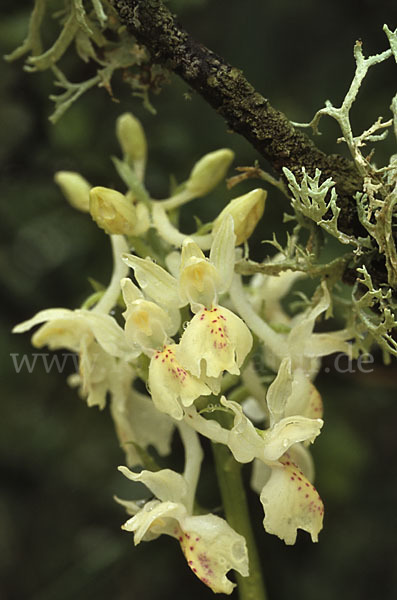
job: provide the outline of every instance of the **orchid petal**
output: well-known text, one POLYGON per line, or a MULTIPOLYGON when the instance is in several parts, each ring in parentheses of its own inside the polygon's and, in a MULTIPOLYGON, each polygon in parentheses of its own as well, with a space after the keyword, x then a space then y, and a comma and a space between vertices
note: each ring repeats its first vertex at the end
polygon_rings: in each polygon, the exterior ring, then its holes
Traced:
POLYGON ((351 338, 351 334, 346 330, 342 330, 329 333, 315 333, 310 336, 310 340, 305 345, 305 355, 309 357, 320 357, 329 355, 338 352, 342 352, 349 354, 351 347, 347 340, 351 338))
POLYGON ((134 347, 138 347, 150 355, 155 350, 163 346, 168 341, 169 337, 174 331, 174 325, 166 311, 155 303, 147 300, 139 299, 127 306, 127 310, 123 314, 125 321, 125 333, 127 341, 134 347))
POLYGON ((215 234, 210 252, 210 261, 214 266, 219 274, 220 278, 220 282, 218 286, 219 293, 224 293, 229 289, 234 275, 235 251, 235 247, 236 237, 234 231, 234 223, 231 215, 227 215, 222 221, 215 234))
POLYGON ((27 320, 20 323, 13 328, 12 333, 23 333, 29 330, 36 325, 49 321, 60 319, 74 318, 74 312, 71 310, 63 308, 53 308, 40 311, 35 315, 31 318, 27 320))
POLYGON ((271 426, 281 420, 285 415, 285 408, 292 392, 292 385, 291 362, 290 358, 287 357, 282 360, 276 377, 268 389, 266 397, 266 401, 268 406, 271 419, 271 426))
POLYGON ((136 300, 145 298, 142 291, 132 282, 130 278, 126 277, 121 279, 120 284, 121 289, 124 301, 127 306, 136 300))
POLYGON ((113 394, 110 407, 116 430, 121 445, 125 452, 128 466, 141 465, 141 459, 135 445, 145 449, 151 444, 161 456, 169 455, 172 435, 175 426, 172 420, 162 412, 158 411, 149 397, 132 389, 120 394, 113 394))
POLYGON ((264 443, 263 439, 251 422, 244 414, 241 405, 235 402, 229 401, 224 397, 222 397, 220 403, 226 407, 232 410, 234 414, 234 423, 232 428, 229 433, 227 444, 237 462, 247 463, 253 460, 255 456, 261 453, 264 443))
POLYGON ((197 312, 204 306, 211 308, 216 301, 219 284, 219 273, 213 264, 207 260, 202 252, 195 242, 188 239, 182 245, 181 263, 179 281, 179 295, 183 304, 190 303, 193 312, 197 312))
POLYGON ((183 519, 186 513, 186 509, 182 504, 169 501, 161 502, 157 500, 153 500, 146 503, 141 510, 122 525, 122 529, 134 533, 134 542, 136 546, 142 541, 150 541, 157 538, 161 534, 171 535, 173 537, 180 537, 180 530, 178 522, 183 519))
POLYGON ((185 480, 182 475, 169 469, 164 469, 154 472, 144 470, 139 473, 135 473, 123 465, 117 469, 129 479, 135 482, 138 481, 142 483, 161 501, 182 502, 187 494, 187 485, 185 480))
POLYGON ((112 356, 118 357, 128 361, 138 356, 140 352, 131 348, 126 341, 124 332, 113 317, 107 314, 95 313, 94 311, 82 310, 75 311, 77 317, 82 319, 87 325, 103 350, 112 356))
POLYGON ((88 407, 97 406, 102 410, 106 404, 106 396, 110 386, 110 380, 111 374, 115 366, 115 359, 108 355, 104 351, 91 336, 84 336, 80 342, 80 351, 79 374, 78 382, 80 385, 80 393, 82 397, 86 399, 88 407))
POLYGON ((252 469, 250 483, 251 488, 259 495, 261 494, 263 488, 269 479, 272 471, 271 467, 258 458, 255 458, 252 463, 252 469))
POLYGON ((142 290, 152 299, 160 305, 174 308, 182 306, 179 296, 177 280, 164 269, 155 263, 150 258, 143 259, 130 254, 123 254, 122 258, 127 265, 134 269, 135 276, 142 290))
POLYGON ((310 452, 303 443, 297 443, 290 447, 288 451, 288 455, 290 460, 301 470, 309 482, 313 482, 315 473, 314 462, 312 456, 310 452))
POLYGON ((310 419, 300 416, 295 416, 282 419, 271 428, 262 432, 264 442, 262 458, 266 461, 273 461, 278 459, 295 443, 307 440, 313 441, 319 435, 323 422, 321 419, 310 419))
POLYGON ((226 576, 230 569, 234 569, 244 576, 248 576, 248 554, 244 537, 233 530, 224 519, 213 514, 195 516, 187 516, 181 523, 183 533, 180 543, 189 566, 199 579, 216 593, 230 594, 235 586, 226 576))
POLYGON ((271 476, 261 492, 260 499, 264 509, 265 517, 263 522, 265 530, 269 533, 276 535, 290 545, 295 543, 298 528, 309 532, 314 543, 318 540, 318 534, 322 527, 324 509, 323 504, 317 492, 294 463, 287 456, 279 466, 272 468, 271 476))
POLYGON ((156 352, 152 357, 149 368, 149 377, 148 381, 151 394, 155 405, 158 410, 167 413, 175 419, 179 420, 183 418, 184 412, 182 406, 186 407, 191 406, 195 399, 202 395, 206 396, 211 394, 211 391, 205 383, 188 372, 181 366, 176 357, 176 345, 167 346, 161 351, 156 352))
POLYGON ((217 377, 225 370, 233 374, 239 374, 239 369, 252 345, 252 336, 249 330, 242 320, 226 308, 217 306, 210 310, 205 308, 195 315, 182 335, 178 348, 177 357, 182 366, 195 376, 200 377, 201 373, 201 361, 205 362, 205 374, 210 377, 217 377))

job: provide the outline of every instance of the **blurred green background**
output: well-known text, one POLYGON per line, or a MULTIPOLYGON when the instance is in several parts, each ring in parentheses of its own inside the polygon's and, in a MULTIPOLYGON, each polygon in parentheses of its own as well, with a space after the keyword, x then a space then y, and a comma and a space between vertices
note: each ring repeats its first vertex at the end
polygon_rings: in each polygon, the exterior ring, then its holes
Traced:
MULTIPOLYGON (((196 600, 213 596, 190 572, 177 544, 168 537, 134 548, 131 534, 119 531, 126 514, 112 499, 114 493, 127 497, 129 487, 115 468, 125 460, 116 440, 108 411, 89 410, 55 370, 47 374, 40 364, 31 372, 16 373, 9 353, 32 353, 28 336, 11 336, 10 327, 44 307, 77 307, 90 291, 88 275, 106 283, 110 274, 111 260, 107 238, 89 218, 70 209, 52 180, 55 170, 78 170, 93 184, 123 189, 109 158, 119 153, 114 133, 114 118, 129 109, 142 119, 150 147, 148 185, 155 197, 167 195, 170 172, 183 181, 194 162, 204 153, 226 145, 236 151, 236 164, 249 165, 258 157, 245 141, 227 132, 223 122, 195 93, 188 102, 183 95, 189 90, 175 78, 153 101, 159 114, 151 116, 117 79, 113 90, 120 103, 112 102, 105 90, 93 90, 72 107, 55 127, 47 119, 53 108, 47 95, 54 92, 51 73, 27 74, 18 63, 0 62, 1 183, 0 206, 1 247, 0 270, 3 308, 0 314, 2 387, 0 455, 0 599, 5 600, 139 600, 167 600, 183 593, 196 600)), ((396 474, 397 440, 396 365, 383 366, 378 356, 372 373, 337 373, 328 359, 317 382, 324 399, 326 424, 313 449, 317 473, 317 486, 326 506, 325 525, 318 544, 313 545, 302 532, 293 548, 262 531, 262 508, 253 494, 250 499, 270 600, 329 600, 341 597, 357 600, 397 598, 397 478, 396 474)), ((395 28, 397 12, 390 1, 347 1, 282 0, 276 3, 257 0, 180 0, 171 4, 192 34, 243 71, 249 80, 277 107, 295 121, 308 121, 327 97, 336 103, 342 100, 353 73, 352 45, 360 37, 367 55, 387 48, 382 24, 395 28)), ((390 99, 395 92, 396 65, 389 61, 371 71, 353 113, 353 122, 359 133, 381 115, 388 119, 390 99)), ((3 0, 0 27, 1 54, 11 52, 24 37, 32 2, 3 0)), ((257 256, 265 256, 268 249, 257 242, 280 230, 282 214, 288 208, 283 199, 270 191, 264 219, 255 236, 257 256)), ((334 142, 339 132, 333 123, 324 120, 318 145, 328 152, 345 151, 334 142)), ((85 77, 87 67, 68 54, 65 62, 70 79, 77 81, 85 77)), ((394 151, 395 140, 391 137, 377 151, 375 158, 379 165, 394 151)), ((233 195, 221 186, 210 198, 219 208, 233 195)), ((209 218, 216 213, 211 201, 204 206, 194 205, 192 211, 209 218)), ((214 485, 211 468, 204 475, 203 490, 214 485)), ((49 24, 48 40, 56 35, 49 24)))

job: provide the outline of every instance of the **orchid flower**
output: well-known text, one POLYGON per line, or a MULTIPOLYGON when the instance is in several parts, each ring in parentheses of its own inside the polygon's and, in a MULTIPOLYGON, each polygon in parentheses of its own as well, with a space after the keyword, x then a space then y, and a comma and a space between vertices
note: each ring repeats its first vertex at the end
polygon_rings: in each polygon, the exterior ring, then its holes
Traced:
MULTIPOLYGON (((219 392, 219 378, 224 370, 236 375, 252 345, 252 335, 242 320, 231 311, 218 304, 218 296, 228 290, 233 276, 234 266, 234 251, 235 240, 233 219, 229 214, 218 228, 212 244, 209 259, 206 258, 196 243, 188 239, 183 243, 178 279, 153 262, 130 255, 124 255, 125 262, 134 269, 135 276, 141 288, 149 298, 157 304, 157 310, 164 306, 164 311, 181 307, 189 303, 195 315, 184 330, 178 345, 173 345, 166 339, 165 320, 163 328, 164 333, 162 354, 151 358, 149 373, 149 384, 151 388, 156 389, 154 373, 156 370, 156 381, 159 381, 159 366, 164 365, 171 354, 174 366, 168 364, 162 368, 162 382, 167 385, 168 392, 186 386, 194 381, 204 383, 207 388, 206 392, 202 386, 200 395, 219 392), (158 366, 154 366, 156 360, 158 366)), ((189 397, 195 394, 192 386, 184 405, 188 406, 192 401, 189 397)), ((182 418, 183 413, 174 406, 173 417, 182 418)), ((127 317, 132 314, 127 307, 127 317)), ((158 353, 160 344, 155 347, 158 353)))
POLYGON ((179 282, 180 297, 185 301, 190 303, 194 316, 185 330, 179 343, 177 354, 183 366, 190 372, 198 377, 203 376, 218 378, 224 370, 232 374, 240 374, 239 369, 252 346, 252 335, 243 321, 231 311, 218 304, 218 296, 229 289, 234 271, 235 239, 233 218, 227 214, 216 231, 208 260, 194 242, 187 240, 182 248, 179 282))
POLYGON ((116 499, 132 515, 121 528, 134 533, 134 541, 136 545, 143 541, 150 541, 163 534, 173 537, 178 541, 189 566, 198 578, 216 593, 230 594, 235 586, 225 575, 233 568, 243 576, 248 576, 248 555, 244 537, 233 530, 224 519, 213 514, 193 515, 193 503, 202 457, 202 452, 194 431, 185 425, 180 428, 186 451, 185 470, 183 475, 169 469, 164 469, 154 473, 144 470, 139 473, 135 473, 122 466, 118 468, 128 479, 142 483, 157 497, 145 503, 142 508, 140 503, 116 499))
POLYGON ((187 410, 185 421, 197 431, 215 442, 227 445, 238 462, 245 463, 257 460, 265 467, 256 473, 257 482, 262 481, 260 499, 265 511, 264 526, 267 532, 277 535, 288 544, 295 543, 298 528, 310 532, 313 541, 317 541, 318 533, 322 526, 323 506, 317 492, 299 467, 293 462, 292 457, 296 455, 295 450, 300 442, 313 441, 320 432, 323 422, 318 418, 309 418, 298 415, 281 418, 266 430, 258 430, 244 414, 241 405, 222 397, 220 403, 234 414, 234 423, 230 430, 223 428, 218 422, 204 418, 192 407, 187 410))
POLYGON ((148 384, 155 407, 160 411, 169 415, 177 420, 181 420, 184 414, 183 407, 190 406, 199 396, 211 394, 211 389, 202 381, 186 371, 176 358, 175 351, 176 346, 170 336, 176 333, 179 326, 179 311, 171 316, 155 302, 145 299, 141 291, 126 277, 121 283, 126 309, 124 313, 126 337, 133 347, 139 348, 150 358, 148 384))
POLYGON ((111 316, 81 309, 73 310, 58 308, 41 311, 30 319, 16 326, 13 331, 18 334, 29 330, 34 326, 44 323, 35 333, 32 338, 33 345, 39 348, 46 345, 52 350, 63 348, 79 353, 79 374, 72 375, 70 381, 72 385, 80 385, 81 394, 86 399, 89 406, 98 405, 100 409, 106 405, 106 392, 110 390, 112 386, 113 374, 118 371, 118 359, 128 362, 137 357, 137 353, 129 347, 125 339, 123 330, 111 316))

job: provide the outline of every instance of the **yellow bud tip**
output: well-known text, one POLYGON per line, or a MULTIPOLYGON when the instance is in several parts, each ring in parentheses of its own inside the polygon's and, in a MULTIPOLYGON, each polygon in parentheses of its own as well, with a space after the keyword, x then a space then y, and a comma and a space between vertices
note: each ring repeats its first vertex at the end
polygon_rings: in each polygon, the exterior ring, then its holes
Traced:
POLYGON ((133 235, 136 218, 136 210, 132 203, 128 201, 124 195, 117 191, 104 187, 98 186, 91 189, 89 195, 90 200, 89 209, 92 217, 100 228, 105 230, 109 234, 133 235))
POLYGON ((54 180, 60 188, 65 197, 74 208, 83 212, 89 212, 89 194, 91 186, 86 179, 76 172, 70 171, 59 171, 54 175, 54 180))
POLYGON ((205 155, 196 163, 192 170, 186 185, 186 189, 195 197, 202 196, 208 193, 224 178, 229 167, 234 158, 234 154, 232 150, 224 148, 205 155))
POLYGON ((250 237, 263 214, 267 195, 267 191, 260 189, 255 189, 250 192, 232 200, 221 212, 214 221, 213 234, 215 235, 218 230, 223 219, 228 215, 232 216, 234 223, 234 230, 236 237, 236 246, 242 244, 250 237))
POLYGON ((139 120, 134 117, 131 113, 123 113, 116 121, 116 135, 124 155, 132 162, 141 161, 145 161, 147 153, 147 144, 144 130, 139 120))

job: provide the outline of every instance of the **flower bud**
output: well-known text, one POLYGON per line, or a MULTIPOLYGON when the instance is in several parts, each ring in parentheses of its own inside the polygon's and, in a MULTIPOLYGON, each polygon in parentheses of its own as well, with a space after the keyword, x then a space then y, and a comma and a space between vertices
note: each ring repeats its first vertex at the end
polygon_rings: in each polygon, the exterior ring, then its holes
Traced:
POLYGON ((205 195, 213 189, 224 177, 234 157, 232 150, 224 148, 204 155, 194 166, 186 183, 186 190, 196 197, 205 195))
POLYGON ((109 234, 116 234, 133 235, 135 230, 136 216, 136 210, 132 203, 128 201, 124 195, 117 191, 104 187, 98 186, 91 189, 89 196, 90 201, 89 209, 92 217, 100 228, 104 229, 109 234))
POLYGON ((225 216, 231 215, 234 222, 234 230, 236 237, 236 246, 241 244, 247 240, 251 235, 263 214, 267 192, 261 189, 255 189, 248 193, 232 200, 221 212, 215 220, 213 228, 213 234, 215 235, 219 228, 225 216))
POLYGON ((62 192, 70 204, 75 208, 83 212, 89 212, 89 194, 91 187, 84 177, 82 177, 79 173, 70 171, 59 171, 55 174, 54 179, 61 189, 62 192))
POLYGON ((124 154, 129 160, 133 162, 146 160, 147 150, 147 146, 146 137, 142 126, 139 120, 134 117, 131 113, 123 113, 116 121, 116 134, 122 150, 124 154))
POLYGON ((151 224, 150 215, 147 205, 142 202, 135 203, 134 196, 132 192, 128 191, 125 196, 127 201, 128 202, 135 206, 136 214, 135 223, 133 231, 133 235, 138 237, 145 234, 149 228, 151 224))

